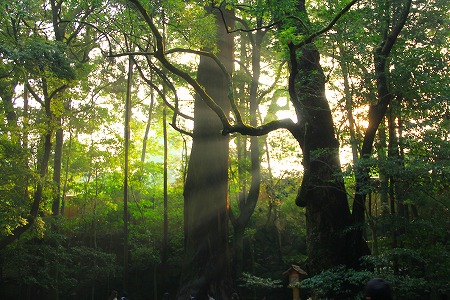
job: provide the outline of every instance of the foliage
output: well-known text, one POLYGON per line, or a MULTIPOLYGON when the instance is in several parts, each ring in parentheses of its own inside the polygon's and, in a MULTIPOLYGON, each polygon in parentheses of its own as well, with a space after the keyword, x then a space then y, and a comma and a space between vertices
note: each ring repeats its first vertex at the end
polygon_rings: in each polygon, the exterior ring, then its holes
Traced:
POLYGON ((72 66, 72 63, 68 58, 66 54, 67 48, 67 44, 56 41, 47 41, 36 38, 27 40, 24 45, 15 46, 14 48, 8 48, 4 46, 0 46, 0 51, 5 59, 9 59, 14 61, 19 65, 27 68, 32 74, 36 74, 37 78, 44 75, 46 70, 52 72, 57 78, 66 79, 75 79, 75 71, 72 66))
POLYGON ((0 178, 0 225, 1 229, 0 236, 4 237, 11 234, 12 230, 26 221, 27 210, 30 200, 24 196, 27 181, 33 179, 33 172, 27 168, 25 163, 28 153, 18 144, 9 140, 5 134, 0 134, 0 172, 2 175, 0 178))
MULTIPOLYGON (((59 294, 75 293, 122 279, 123 211, 123 121, 127 58, 126 51, 141 51, 147 54, 134 56, 153 86, 143 81, 135 67, 132 95, 133 109, 131 126, 129 223, 130 273, 141 274, 157 269, 161 261, 164 210, 162 120, 163 101, 155 90, 164 91, 168 102, 187 114, 192 114, 192 97, 179 92, 186 89, 186 83, 169 73, 152 56, 156 42, 127 1, 62 1, 59 24, 64 30, 63 41, 56 41, 52 25, 50 1, 0 1, 0 237, 9 236, 15 228, 25 224, 38 183, 44 184, 44 194, 34 229, 2 252, 2 277, 24 290, 31 287, 44 291, 57 290, 59 294), (61 128, 65 130, 60 191, 53 181, 54 147, 49 159, 49 174, 41 179, 36 173, 41 161, 44 134, 61 128), (59 224, 49 217, 52 199, 59 193, 64 197, 65 211, 59 224), (144 162, 140 160, 146 121, 151 125, 144 162), (52 96, 50 114, 45 113, 43 95, 52 96), (155 96, 152 119, 148 120, 150 96, 155 96)), ((368 270, 356 270, 339 266, 302 281, 300 286, 318 298, 353 298, 360 295, 365 282, 372 277, 384 277, 391 282, 397 295, 411 299, 434 297, 450 290, 450 253, 448 239, 450 197, 449 98, 449 0, 418 0, 412 8, 411 15, 390 58, 389 81, 395 100, 391 105, 395 132, 391 141, 401 155, 389 157, 389 141, 382 136, 389 124, 385 122, 376 141, 377 153, 369 158, 347 161, 346 185, 349 196, 354 193, 355 169, 369 170, 370 179, 360 191, 369 194, 371 207, 367 207, 366 237, 377 252, 364 258, 363 264, 368 270), (381 203, 383 176, 393 179, 391 203, 381 203), (407 206, 408 215, 377 208, 407 206)), ((260 197, 245 234, 246 272, 240 280, 240 287, 253 290, 279 290, 282 282, 273 279, 289 264, 306 262, 306 211, 295 206, 296 189, 302 176, 299 147, 288 132, 282 131, 260 139, 264 169, 260 197)), ((383 37, 383 31, 394 26, 389 20, 397 14, 400 1, 370 1, 358 4, 337 23, 333 29, 315 40, 328 80, 338 138, 342 149, 353 146, 359 152, 367 123, 367 107, 377 99, 373 70, 373 52, 383 37), (354 133, 349 132, 348 111, 355 117, 354 133), (350 82, 347 88, 344 83, 345 75, 350 82)), ((279 110, 288 111, 289 107, 279 107, 278 98, 288 96, 286 66, 281 72, 280 86, 269 87, 287 54, 287 42, 298 43, 311 33, 325 26, 347 2, 343 1, 306 1, 308 15, 297 13, 296 1, 226 1, 227 9, 233 9, 238 20, 228 28, 242 44, 234 52, 241 63, 232 78, 239 105, 246 108, 251 78, 251 34, 264 31, 260 85, 261 123, 278 119, 279 110)), ((165 38, 165 51, 180 47, 217 53, 214 16, 205 12, 205 1, 142 1, 165 38)), ((183 186, 186 157, 179 158, 189 151, 189 139, 169 129, 169 260, 171 276, 178 277, 178 266, 183 263, 183 186)), ((232 147, 230 161, 230 199, 232 211, 238 211, 235 202, 243 186, 248 190, 251 171, 249 157, 239 159, 232 147)), ((167 55, 171 62, 194 77, 199 57, 188 60, 180 52, 167 55)), ((190 130, 189 121, 176 120, 190 130)), ((243 119, 251 119, 245 111, 243 119)))
POLYGON ((279 288, 283 287, 281 284, 281 280, 275 280, 268 278, 263 278, 249 274, 250 273, 243 273, 241 278, 240 279, 241 283, 240 286, 245 287, 252 289, 258 289, 263 288, 268 289, 279 288))
POLYGON ((362 296, 362 292, 364 285, 373 275, 370 271, 358 271, 342 266, 338 266, 332 269, 325 270, 318 275, 302 280, 298 283, 299 287, 305 289, 310 290, 310 293, 317 299, 321 299, 334 298, 341 299, 356 298, 355 295, 362 296))
POLYGON ((448 268, 448 251, 438 246, 439 250, 435 249, 427 253, 418 253, 413 250, 402 249, 400 248, 392 250, 378 256, 368 256, 363 258, 364 263, 372 268, 365 270, 360 270, 350 269, 344 266, 339 266, 329 270, 325 270, 320 274, 303 280, 298 283, 299 288, 307 290, 316 299, 325 299, 334 298, 338 299, 361 298, 363 294, 364 287, 368 280, 372 278, 383 278, 390 282, 392 286, 394 295, 399 299, 424 299, 430 297, 437 297, 438 295, 447 293, 449 289, 448 280, 448 272, 441 272, 442 268, 448 268), (392 269, 390 267, 394 261, 401 263, 402 274, 393 274, 392 269), (438 266, 434 263, 441 264, 445 264, 442 266, 438 266), (414 267, 414 270, 408 270, 409 267, 414 267))
POLYGON ((99 249, 95 249, 84 246, 72 245, 66 237, 53 235, 43 239, 26 241, 28 242, 18 244, 2 253, 3 257, 8 257, 7 261, 3 263, 3 272, 10 280, 14 280, 17 284, 32 286, 49 290, 55 290, 62 294, 70 294, 74 291, 88 288, 92 282, 100 282, 115 274, 118 270, 114 255, 105 252, 99 249))

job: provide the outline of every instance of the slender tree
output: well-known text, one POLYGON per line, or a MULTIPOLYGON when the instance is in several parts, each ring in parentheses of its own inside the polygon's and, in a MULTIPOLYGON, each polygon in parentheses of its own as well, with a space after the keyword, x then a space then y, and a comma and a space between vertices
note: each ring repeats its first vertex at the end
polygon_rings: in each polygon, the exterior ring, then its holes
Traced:
MULTIPOLYGON (((258 137, 250 136, 249 155, 247 153, 247 138, 243 136, 244 142, 238 144, 238 171, 242 187, 238 197, 238 213, 234 213, 230 203, 229 210, 229 215, 233 229, 233 241, 234 275, 238 278, 241 274, 243 270, 244 240, 245 231, 256 206, 259 197, 261 184, 261 152, 258 137), (248 155, 250 159, 250 184, 247 192, 247 184, 245 172, 246 168, 242 166, 247 164, 241 162, 246 160, 248 155)), ((248 107, 249 123, 252 126, 257 126, 257 122, 259 99, 261 68, 261 54, 263 42, 266 35, 267 31, 260 29, 254 32, 250 31, 241 33, 241 60, 240 64, 246 67, 250 65, 249 69, 251 81, 248 88, 248 98, 240 99, 248 107), (249 60, 246 56, 246 46, 250 46, 251 50, 249 54, 249 60)), ((262 26, 262 16, 259 15, 255 17, 257 29, 262 26)), ((250 27, 246 20, 240 20, 239 23, 249 30, 250 27)), ((243 93, 242 97, 247 97, 247 94, 243 93)), ((257 5, 262 6, 261 1, 257 5)), ((223 25, 228 26, 228 24, 223 25)))
POLYGON ((129 187, 129 155, 130 137, 131 131, 130 127, 132 103, 131 99, 131 95, 133 72, 133 59, 129 56, 128 69, 128 74, 127 79, 124 120, 124 164, 123 205, 123 213, 124 233, 123 237, 124 243, 124 277, 123 275, 124 283, 124 287, 126 291, 128 289, 129 255, 129 213, 128 209, 129 193, 128 189, 129 187))
MULTIPOLYGON (((385 16, 387 24, 392 23, 392 29, 387 25, 382 30, 382 40, 375 50, 373 56, 373 60, 376 79, 377 99, 376 103, 370 105, 368 116, 369 123, 364 135, 360 156, 362 159, 371 157, 375 137, 378 129, 386 114, 388 108, 393 99, 393 95, 390 90, 389 83, 389 63, 388 59, 395 44, 407 20, 410 10, 411 4, 411 0, 406 0, 399 10, 395 15, 395 20, 390 20, 390 6, 388 2, 383 2, 385 9, 385 16)), ((364 221, 364 206, 366 193, 364 192, 369 180, 369 169, 362 167, 362 169, 356 171, 356 191, 353 206, 353 213, 354 219, 357 224, 362 225, 364 221)), ((360 233, 362 236, 362 229, 360 233)))

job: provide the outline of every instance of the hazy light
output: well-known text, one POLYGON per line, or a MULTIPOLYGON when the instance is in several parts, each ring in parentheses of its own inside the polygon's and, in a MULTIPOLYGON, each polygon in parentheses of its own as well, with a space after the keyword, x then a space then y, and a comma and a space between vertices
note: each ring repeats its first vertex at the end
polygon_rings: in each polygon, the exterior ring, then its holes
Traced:
POLYGON ((285 107, 287 104, 287 97, 280 97, 279 99, 278 97, 277 104, 277 105, 281 107, 285 107))
POLYGON ((295 112, 294 112, 290 110, 282 110, 277 112, 276 111, 276 115, 278 119, 283 119, 290 118, 292 121, 296 123, 298 120, 296 115, 295 112))

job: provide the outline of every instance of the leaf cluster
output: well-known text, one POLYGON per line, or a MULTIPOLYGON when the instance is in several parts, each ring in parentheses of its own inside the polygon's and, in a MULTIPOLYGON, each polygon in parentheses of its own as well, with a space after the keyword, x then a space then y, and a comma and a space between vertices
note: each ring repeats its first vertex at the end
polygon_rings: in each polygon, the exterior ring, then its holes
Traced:
POLYGON ((2 253, 3 256, 8 258, 3 265, 4 274, 15 281, 20 284, 29 285, 50 290, 58 290, 66 294, 70 294, 73 289, 79 287, 83 287, 88 288, 93 281, 99 281, 113 275, 118 269, 115 260, 115 256, 98 249, 82 246, 70 246, 64 238, 52 236, 39 240, 31 240, 26 243, 20 243, 2 253))
POLYGON ((0 52, 6 59, 10 59, 14 61, 19 65, 26 68, 33 74, 38 74, 43 75, 47 72, 49 72, 61 79, 72 80, 76 77, 72 63, 68 58, 66 54, 67 48, 66 44, 56 41, 47 41, 37 38, 29 39, 26 43, 25 43, 13 48, 4 45, 0 47, 0 52))
POLYGON ((245 271, 240 279, 241 284, 240 285, 240 286, 252 289, 262 289, 260 288, 269 289, 279 288, 283 287, 281 284, 281 280, 274 280, 270 278, 264 278, 252 275, 253 274, 245 273, 245 271))

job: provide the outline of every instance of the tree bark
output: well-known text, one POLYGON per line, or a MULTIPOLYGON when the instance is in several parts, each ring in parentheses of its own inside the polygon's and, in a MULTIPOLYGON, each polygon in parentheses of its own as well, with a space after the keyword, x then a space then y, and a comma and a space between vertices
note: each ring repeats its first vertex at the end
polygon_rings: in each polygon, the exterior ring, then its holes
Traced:
POLYGON ((129 220, 128 203, 128 197, 129 193, 128 190, 129 186, 128 182, 129 170, 129 148, 131 129, 130 130, 131 108, 132 105, 131 100, 131 91, 133 72, 133 60, 130 55, 128 65, 128 71, 127 82, 125 110, 124 127, 124 150, 125 154, 124 161, 124 176, 123 211, 124 233, 123 237, 124 241, 124 273, 123 282, 125 290, 127 290, 128 286, 129 252, 129 229, 128 224, 129 220))
MULTIPOLYGON (((212 291, 215 299, 228 299, 230 295, 229 285, 231 276, 229 261, 227 201, 228 185, 228 147, 229 137, 221 134, 222 124, 219 118, 205 103, 198 95, 195 99, 193 141, 184 193, 185 213, 185 257, 181 281, 182 287, 177 299, 182 299, 190 294, 196 294, 197 299, 207 299, 207 293, 212 291)), ((198 67, 197 81, 227 114, 230 110, 230 104, 227 97, 229 88, 226 77, 222 71, 212 59, 202 56, 198 67)), ((229 73, 232 69, 233 43, 233 36, 227 33, 221 19, 216 15, 217 19, 219 58, 229 73)))
POLYGON ((307 268, 311 276, 325 269, 342 264, 350 266, 356 265, 360 257, 368 252, 367 244, 361 239, 355 239, 349 228, 353 225, 350 212, 339 159, 339 145, 335 135, 332 115, 325 94, 325 78, 320 63, 320 55, 314 44, 310 43, 304 46, 295 52, 291 51, 291 67, 290 90, 291 99, 296 110, 299 122, 296 131, 292 132, 302 148, 304 173, 302 183, 296 201, 297 205, 306 207, 308 262, 307 268))
POLYGON ((55 143, 54 162, 53 167, 54 165, 53 176, 54 192, 52 206, 52 215, 57 217, 60 213, 61 201, 61 177, 62 161, 63 143, 64 135, 62 127, 62 118, 58 116, 58 127, 59 127, 56 131, 55 143))

